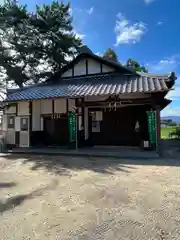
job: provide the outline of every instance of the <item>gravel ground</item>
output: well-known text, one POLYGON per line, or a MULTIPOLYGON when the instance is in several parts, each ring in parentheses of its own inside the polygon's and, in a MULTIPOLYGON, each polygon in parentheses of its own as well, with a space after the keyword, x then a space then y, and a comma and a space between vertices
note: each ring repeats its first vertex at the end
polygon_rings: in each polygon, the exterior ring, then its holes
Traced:
POLYGON ((83 239, 90 239, 94 240, 98 239, 113 240, 111 239, 132 240, 152 240, 180 239, 180 163, 176 160, 166 161, 168 160, 145 161, 106 159, 48 156, 27 156, 9 155, 0 157, 0 239, 5 240, 20 240, 35 239, 48 240, 72 239, 76 240, 83 239))

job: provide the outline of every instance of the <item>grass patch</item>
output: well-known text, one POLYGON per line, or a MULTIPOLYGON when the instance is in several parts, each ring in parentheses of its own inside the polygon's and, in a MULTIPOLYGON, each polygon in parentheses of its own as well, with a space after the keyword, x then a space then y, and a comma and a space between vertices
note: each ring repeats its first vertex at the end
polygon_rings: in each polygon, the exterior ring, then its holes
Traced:
POLYGON ((168 127, 164 128, 161 128, 161 138, 164 139, 169 139, 169 134, 173 132, 175 132, 175 131, 177 127, 168 127))

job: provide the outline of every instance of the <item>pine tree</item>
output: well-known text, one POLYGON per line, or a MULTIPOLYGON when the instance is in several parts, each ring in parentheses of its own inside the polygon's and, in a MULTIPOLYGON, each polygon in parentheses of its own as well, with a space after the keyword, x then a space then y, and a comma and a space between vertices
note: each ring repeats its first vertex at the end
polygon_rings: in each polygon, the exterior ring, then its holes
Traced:
POLYGON ((25 83, 31 82, 36 83, 52 76, 62 68, 67 62, 68 57, 74 56, 81 45, 81 40, 77 38, 73 32, 72 21, 72 17, 70 13, 70 4, 59 3, 58 1, 54 1, 49 4, 45 4, 42 6, 37 6, 35 12, 33 13, 28 12, 26 5, 21 5, 12 0, 8 0, 5 4, 0 6, 0 66, 6 73, 6 80, 16 84, 20 87, 25 83))
POLYGON ((104 52, 103 58, 113 61, 118 62, 118 58, 117 55, 113 49, 109 48, 108 48, 105 53, 104 52))
POLYGON ((129 67, 132 67, 133 68, 137 71, 147 73, 148 71, 148 69, 143 66, 140 65, 138 61, 137 63, 137 61, 130 58, 127 60, 127 64, 125 64, 129 67))

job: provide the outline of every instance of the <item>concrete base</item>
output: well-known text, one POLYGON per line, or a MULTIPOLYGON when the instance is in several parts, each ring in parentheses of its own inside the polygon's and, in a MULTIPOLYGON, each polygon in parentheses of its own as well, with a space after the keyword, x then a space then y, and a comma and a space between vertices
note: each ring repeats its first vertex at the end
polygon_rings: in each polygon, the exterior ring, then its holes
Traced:
POLYGON ((155 159, 159 158, 159 157, 155 151, 144 151, 139 148, 133 147, 124 147, 100 146, 96 147, 96 146, 91 148, 71 149, 64 149, 56 147, 42 148, 14 148, 10 150, 6 151, 9 153, 28 154, 54 155, 74 156, 99 157, 106 157, 121 158, 142 159, 155 159))

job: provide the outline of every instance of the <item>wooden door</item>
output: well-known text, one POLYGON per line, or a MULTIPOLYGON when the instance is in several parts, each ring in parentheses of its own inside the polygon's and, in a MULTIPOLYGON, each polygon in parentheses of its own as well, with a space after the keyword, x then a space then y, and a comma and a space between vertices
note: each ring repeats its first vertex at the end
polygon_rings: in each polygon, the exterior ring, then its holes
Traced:
POLYGON ((68 121, 67 116, 62 116, 59 118, 52 119, 51 117, 44 117, 44 131, 45 141, 45 145, 56 145, 58 146, 63 145, 67 145, 68 143, 69 136, 68 129, 68 121))

